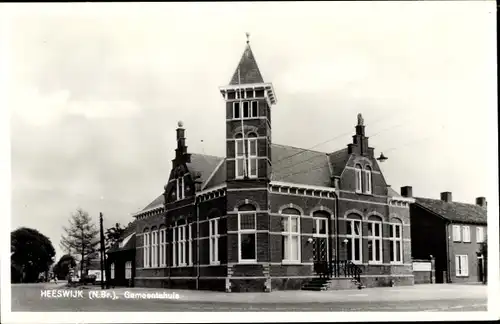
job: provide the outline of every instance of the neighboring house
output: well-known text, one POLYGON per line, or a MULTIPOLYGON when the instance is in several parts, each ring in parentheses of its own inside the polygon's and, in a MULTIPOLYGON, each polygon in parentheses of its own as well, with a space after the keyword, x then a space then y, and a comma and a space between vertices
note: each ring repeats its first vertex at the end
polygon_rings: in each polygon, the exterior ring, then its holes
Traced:
POLYGON ((112 286, 134 287, 136 250, 136 222, 133 222, 125 229, 120 240, 109 249, 107 253, 107 272, 109 280, 108 283, 112 286))
MULTIPOLYGON (((101 267, 99 255, 97 252, 89 264, 84 266, 84 271, 87 276, 92 276, 92 275, 96 277, 96 282, 100 282, 101 280, 101 267)), ((78 277, 81 278, 83 277, 81 273, 81 264, 78 264, 76 269, 78 269, 77 272, 78 277)), ((107 273, 103 272, 104 278, 105 281, 106 279, 106 274, 107 273)))
MULTIPOLYGON (((415 197, 415 203, 410 206, 412 243, 412 255, 414 259, 427 259, 432 255, 435 259, 436 281, 440 283, 447 282, 481 282, 486 273, 482 255, 480 255, 480 244, 486 241, 487 217, 486 200, 483 196, 476 199, 476 204, 471 204, 452 201, 452 192, 443 192, 440 199, 432 199, 415 197)), ((401 187, 402 196, 412 197, 412 187, 401 187)))
MULTIPOLYGON (((400 196, 388 186, 368 141, 362 116, 359 113, 352 142, 340 150, 329 153, 272 143, 271 105, 277 104, 273 84, 264 81, 248 43, 229 85, 220 89, 224 101, 225 119, 211 122, 215 128, 226 126, 226 155, 220 157, 188 152, 184 126, 180 121, 177 130, 177 145, 171 171, 162 193, 140 212, 135 215, 135 286, 242 291, 268 291, 276 289, 299 289, 326 269, 318 266, 324 264, 342 265, 351 270, 361 272, 361 282, 366 286, 413 285, 410 231, 409 206, 413 199, 400 196)), ((123 266, 115 262, 115 277, 123 266)), ((302 125, 298 123, 296 129, 300 132, 302 125)))

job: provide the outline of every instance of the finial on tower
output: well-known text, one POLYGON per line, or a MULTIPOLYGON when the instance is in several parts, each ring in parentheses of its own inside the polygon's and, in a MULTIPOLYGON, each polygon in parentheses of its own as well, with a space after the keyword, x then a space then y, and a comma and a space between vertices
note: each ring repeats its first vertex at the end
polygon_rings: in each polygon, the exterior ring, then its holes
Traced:
POLYGON ((247 40, 246 43, 249 44, 249 41, 250 33, 246 32, 246 36, 247 40))
POLYGON ((183 122, 182 121, 178 121, 178 127, 181 128, 183 127, 183 122))
POLYGON ((361 127, 364 123, 364 120, 361 113, 358 113, 357 118, 359 127, 360 125, 361 127))

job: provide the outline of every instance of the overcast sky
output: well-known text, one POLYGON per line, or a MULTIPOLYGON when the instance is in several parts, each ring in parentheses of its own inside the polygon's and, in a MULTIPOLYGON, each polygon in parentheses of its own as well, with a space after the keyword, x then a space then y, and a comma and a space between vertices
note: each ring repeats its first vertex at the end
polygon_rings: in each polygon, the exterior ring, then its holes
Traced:
POLYGON ((276 143, 308 148, 330 139, 335 139, 316 148, 327 153, 350 144, 358 112, 363 114, 371 146, 389 158, 382 166, 387 182, 398 191, 402 185, 412 185, 416 196, 438 198, 441 191, 452 191, 454 200, 473 203, 477 196, 491 196, 493 161, 497 159, 496 88, 495 2, 460 2, 292 3, 228 3, 44 5, 18 5, 18 11, 31 10, 13 18, 3 36, 5 58, 10 58, 7 74, 10 112, 12 195, 12 227, 25 226, 36 228, 51 239, 60 257, 59 238, 70 214, 80 207, 88 211, 97 223, 99 211, 104 212, 106 226, 118 222, 125 224, 132 220, 131 213, 140 210, 160 193, 168 177, 175 148, 175 128, 179 119, 185 124, 189 152, 225 155, 225 108, 218 87, 228 84, 244 49, 246 32, 250 32, 251 45, 265 81, 274 83, 278 104, 272 108, 273 139, 276 143))

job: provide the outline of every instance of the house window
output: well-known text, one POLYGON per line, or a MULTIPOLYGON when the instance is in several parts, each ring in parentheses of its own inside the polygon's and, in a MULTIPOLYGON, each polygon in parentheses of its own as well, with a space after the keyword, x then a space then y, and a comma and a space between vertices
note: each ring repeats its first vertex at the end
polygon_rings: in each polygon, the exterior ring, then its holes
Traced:
POLYGON ((402 223, 397 223, 395 224, 390 224, 389 228, 390 250, 390 259, 391 263, 403 263, 402 248, 402 223))
POLYGON ((483 243, 485 241, 484 234, 484 227, 478 227, 480 226, 476 227, 476 242, 479 243, 483 243))
POLYGON ((299 212, 294 209, 287 209, 283 211, 283 215, 281 219, 282 243, 282 258, 284 262, 300 262, 300 217, 299 212))
POLYGON ((185 224, 183 225, 179 225, 177 228, 177 236, 178 240, 177 249, 177 265, 180 266, 186 266, 186 226, 185 224))
POLYGON ((463 242, 469 243, 471 242, 470 233, 470 227, 468 226, 463 226, 463 242))
POLYGON ((238 214, 238 230, 239 252, 239 262, 256 262, 256 215, 255 211, 240 211, 238 214))
POLYGON ((364 178, 365 184, 364 182, 365 188, 365 193, 372 193, 372 172, 370 167, 368 166, 366 166, 364 172, 365 180, 364 178))
POLYGON ((132 277, 132 263, 131 261, 127 261, 125 264, 125 279, 131 279, 132 277))
POLYGON ((456 276, 468 276, 468 256, 466 255, 456 255, 455 258, 456 276))
POLYGON ((456 242, 461 242, 461 227, 458 225, 453 225, 453 241, 456 242))
POLYGON ((180 200, 185 198, 185 188, 184 177, 183 177, 176 179, 176 194, 177 200, 180 200))
POLYGON ((361 164, 360 166, 359 164, 355 166, 355 172, 356 188, 356 192, 362 192, 362 171, 361 164))
POLYGON ((376 222, 372 222, 368 224, 368 247, 369 261, 374 263, 378 262, 382 262, 382 222, 378 221, 376 222))
POLYGON ((247 170, 249 170, 249 177, 252 178, 256 178, 258 173, 257 167, 258 163, 257 142, 258 144, 257 135, 254 133, 250 133, 248 136, 248 166, 247 170))
POLYGON ((161 228, 159 234, 160 232, 160 241, 159 245, 160 249, 159 254, 159 259, 160 267, 165 267, 166 265, 166 228, 161 228))
POLYGON ((172 266, 175 267, 177 266, 177 252, 176 254, 177 248, 177 227, 174 226, 172 229, 172 266))
POLYGON ((192 227, 193 223, 190 223, 187 225, 188 229, 188 265, 193 265, 193 257, 192 248, 193 242, 192 227))
POLYGON ((151 235, 152 233, 152 239, 151 252, 152 250, 151 257, 151 266, 155 268, 158 267, 158 231, 156 230, 152 230, 151 235))
POLYGON ((348 220, 346 226, 347 224, 347 236, 346 234, 348 240, 347 245, 347 256, 351 261, 356 262, 362 262, 362 229, 361 224, 362 224, 361 220, 348 220))
POLYGON ((152 234, 147 229, 144 233, 144 241, 143 254, 144 268, 149 268, 150 266, 150 234, 152 234))
POLYGON ((243 138, 241 133, 240 133, 235 136, 235 174, 236 178, 242 178, 246 175, 245 154, 245 150, 243 138))
POLYGON ((219 230, 218 232, 219 220, 221 218, 214 218, 209 220, 209 246, 210 260, 210 264, 219 264, 220 260, 219 259, 219 230))
POLYGON ((241 118, 240 109, 240 103, 238 102, 234 102, 233 105, 233 119, 237 119, 241 118))
POLYGON ((251 117, 250 112, 250 102, 246 101, 245 101, 241 104, 243 104, 243 118, 249 118, 251 117))
POLYGON ((252 101, 251 104, 251 115, 253 118, 258 117, 258 102, 256 101, 252 101))
POLYGON ((115 279, 115 265, 113 262, 110 267, 110 279, 115 279))

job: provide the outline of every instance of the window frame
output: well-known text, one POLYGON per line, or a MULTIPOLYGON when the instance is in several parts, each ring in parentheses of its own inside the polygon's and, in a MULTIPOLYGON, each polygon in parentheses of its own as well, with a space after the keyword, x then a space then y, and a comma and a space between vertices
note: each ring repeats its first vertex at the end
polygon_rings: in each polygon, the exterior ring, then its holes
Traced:
POLYGON ((115 263, 113 263, 115 262, 111 263, 110 268, 110 279, 113 280, 115 279, 115 263))
POLYGON ((257 213, 254 209, 254 211, 239 211, 238 214, 238 263, 257 263, 257 213), (242 259, 242 242, 241 238, 242 234, 253 234, 255 238, 254 240, 255 244, 254 245, 254 251, 255 259, 242 259), (241 216, 248 214, 253 214, 254 220, 254 229, 241 229, 241 216))
POLYGON ((462 226, 462 239, 463 243, 471 243, 471 239, 470 226, 466 225, 462 226))
POLYGON ((257 178, 258 176, 258 135, 254 133, 249 133, 246 140, 247 144, 247 176, 250 178, 257 178), (256 173, 252 173, 252 163, 255 163, 255 167, 253 170, 256 173), (252 152, 251 147, 253 147, 256 153, 252 154, 252 152))
POLYGON ((192 228, 193 223, 191 222, 187 224, 187 235, 188 233, 187 242, 188 246, 187 253, 187 266, 192 266, 193 264, 193 248, 192 250, 193 242, 193 232, 192 228))
POLYGON ((185 199, 185 181, 184 176, 182 176, 176 179, 176 200, 180 200, 185 199))
POLYGON ((372 243, 372 249, 371 254, 368 248, 368 263, 378 264, 383 262, 383 250, 382 246, 383 240, 383 232, 382 234, 383 225, 382 227, 383 221, 378 221, 371 220, 373 221, 368 222, 369 230, 369 234, 371 230, 371 235, 367 235, 368 243, 372 243), (376 244, 378 241, 378 247, 379 257, 378 261, 376 258, 377 254, 376 244), (378 225, 378 235, 374 234, 377 232, 375 230, 378 225))
POLYGON ((364 183, 364 192, 367 194, 372 194, 372 171, 371 167, 367 165, 363 171, 364 183))
POLYGON ((392 253, 389 252, 390 255, 390 264, 401 264, 404 262, 403 257, 403 225, 401 221, 397 223, 390 223, 389 236, 390 244, 389 251, 391 251, 392 246, 392 253), (399 256, 398 254, 397 243, 399 243, 399 256), (397 228, 399 228, 399 238, 397 235, 397 228), (400 260, 397 260, 398 255, 400 260))
POLYGON ((209 219, 209 261, 210 265, 218 265, 220 264, 219 255, 219 240, 220 236, 219 231, 219 223, 220 217, 215 217, 217 218, 213 218, 209 219))
POLYGON ((151 231, 151 268, 157 268, 158 266, 158 230, 156 229, 151 231))
POLYGON ((461 226, 459 225, 452 225, 452 238, 453 242, 462 242, 461 231, 461 226))
POLYGON ((347 223, 351 230, 351 234, 346 233, 345 237, 349 240, 347 244, 351 245, 351 253, 349 261, 351 261, 355 264, 359 264, 363 262, 363 221, 360 219, 347 219, 347 223), (355 259, 355 244, 354 244, 356 240, 359 240, 359 246, 358 250, 359 254, 359 259, 355 259), (359 234, 355 234, 355 230, 356 228, 355 224, 359 224, 359 234))
POLYGON ((186 224, 181 224, 183 225, 177 225, 177 229, 178 233, 177 238, 177 267, 185 267, 187 266, 186 249, 186 242, 187 244, 186 235, 186 224))
POLYGON ((281 214, 281 222, 286 219, 286 223, 288 228, 281 231, 282 239, 288 239, 288 242, 283 245, 285 249, 282 253, 283 257, 282 258, 282 264, 301 264, 301 237, 300 224, 301 226, 300 218, 300 214, 281 214), (291 251, 294 244, 293 241, 294 237, 297 243, 296 242, 297 259, 290 259, 291 251), (292 231, 292 220, 296 220, 297 228, 296 232, 292 231), (288 251, 288 259, 286 258, 287 254, 286 251, 288 251))
POLYGON ((163 228, 160 228, 160 238, 159 247, 160 245, 159 254, 159 263, 160 267, 166 267, 166 256, 167 236, 167 231, 165 227, 161 227, 163 228))
POLYGON ((484 243, 485 241, 485 234, 484 236, 485 228, 482 226, 477 226, 476 229, 476 243, 484 243), (480 240, 479 241, 479 236, 482 239, 480 240), (480 235, 478 234, 481 233, 480 235))
POLYGON ((132 277, 132 261, 129 261, 125 262, 125 279, 131 279, 132 277))
POLYGON ((150 248, 150 233, 151 233, 148 228, 147 230, 144 231, 143 236, 144 237, 143 242, 143 267, 145 268, 149 268, 151 267, 150 248))
POLYGON ((455 276, 458 277, 468 277, 469 275, 468 271, 469 269, 468 255, 464 254, 465 255, 455 255, 455 276), (465 263, 466 267, 464 268, 463 266, 465 263), (465 259, 465 262, 462 261, 465 259))
POLYGON ((363 187, 363 183, 362 179, 363 175, 363 170, 361 165, 360 164, 356 164, 355 167, 355 181, 356 185, 355 190, 356 193, 362 193, 363 187))
POLYGON ((242 99, 252 99, 250 98, 246 98, 246 90, 245 92, 244 98, 238 98, 233 102, 232 109, 232 118, 230 119, 237 120, 243 120, 257 118, 259 117, 259 100, 239 100, 242 99), (245 105, 248 105, 248 117, 245 117, 244 113, 244 109, 245 105), (255 109, 253 108, 255 103, 255 109))

